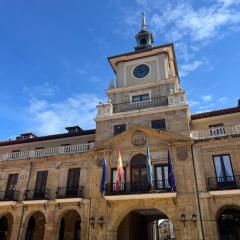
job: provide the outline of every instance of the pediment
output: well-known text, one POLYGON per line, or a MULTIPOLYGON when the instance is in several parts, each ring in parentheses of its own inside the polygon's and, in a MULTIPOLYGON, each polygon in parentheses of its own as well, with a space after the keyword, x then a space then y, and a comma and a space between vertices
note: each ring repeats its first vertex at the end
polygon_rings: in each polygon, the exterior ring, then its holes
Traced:
POLYGON ((192 141, 192 139, 183 135, 167 131, 158 131, 154 129, 150 128, 140 127, 133 127, 122 133, 113 137, 112 138, 101 143, 96 146, 95 150, 102 150, 108 148, 115 148, 119 144, 120 146, 125 145, 134 147, 138 147, 145 146, 147 142, 155 142, 166 145, 173 144, 190 144, 192 141))

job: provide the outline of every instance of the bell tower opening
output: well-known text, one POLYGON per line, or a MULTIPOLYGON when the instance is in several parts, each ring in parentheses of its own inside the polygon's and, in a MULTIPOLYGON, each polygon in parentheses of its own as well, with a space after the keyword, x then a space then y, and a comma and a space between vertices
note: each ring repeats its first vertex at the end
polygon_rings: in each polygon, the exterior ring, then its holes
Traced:
POLYGON ((153 34, 147 30, 147 27, 145 13, 142 13, 142 24, 140 32, 135 36, 137 42, 137 46, 135 47, 135 51, 143 50, 144 49, 151 48, 153 44, 153 34))

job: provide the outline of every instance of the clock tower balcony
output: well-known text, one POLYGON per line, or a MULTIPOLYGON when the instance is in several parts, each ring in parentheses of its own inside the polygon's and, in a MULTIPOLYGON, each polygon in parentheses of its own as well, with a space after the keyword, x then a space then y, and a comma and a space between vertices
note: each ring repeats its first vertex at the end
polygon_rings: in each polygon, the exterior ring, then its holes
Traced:
POLYGON ((128 102, 113 104, 111 102, 105 103, 101 103, 101 104, 97 106, 97 115, 96 120, 100 120, 100 119, 113 116, 112 117, 123 114, 128 114, 132 113, 137 112, 155 111, 159 109, 163 109, 174 108, 180 106, 187 106, 186 100, 184 92, 174 92, 176 93, 172 93, 167 96, 163 96, 154 98, 151 98, 147 100, 135 102, 128 102))

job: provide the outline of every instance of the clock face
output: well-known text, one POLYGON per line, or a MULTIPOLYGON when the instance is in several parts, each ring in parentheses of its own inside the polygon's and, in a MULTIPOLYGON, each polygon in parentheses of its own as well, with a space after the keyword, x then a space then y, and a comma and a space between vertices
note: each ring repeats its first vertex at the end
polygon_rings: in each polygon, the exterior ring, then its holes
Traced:
POLYGON ((134 77, 139 78, 143 78, 147 76, 149 74, 150 70, 149 66, 145 64, 141 64, 137 66, 136 66, 133 71, 133 73, 134 77))

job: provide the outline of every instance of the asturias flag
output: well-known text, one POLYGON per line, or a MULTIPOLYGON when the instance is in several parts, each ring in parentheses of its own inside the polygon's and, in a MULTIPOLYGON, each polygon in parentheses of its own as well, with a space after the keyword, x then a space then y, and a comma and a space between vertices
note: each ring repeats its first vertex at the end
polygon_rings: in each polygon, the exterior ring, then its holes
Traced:
POLYGON ((116 189, 116 192, 119 192, 120 187, 123 182, 124 171, 121 157, 120 148, 118 145, 118 158, 117 173, 116 189))
POLYGON ((176 185, 174 173, 172 164, 172 160, 171 159, 169 149, 168 152, 168 181, 171 191, 175 191, 176 187, 176 185))
POLYGON ((147 144, 147 149, 146 153, 147 159, 147 179, 148 183, 152 186, 153 182, 152 169, 151 157, 149 148, 149 144, 147 144))
POLYGON ((102 174, 101 181, 100 192, 103 197, 105 194, 106 185, 107 181, 107 162, 105 156, 104 159, 102 169, 102 174))

